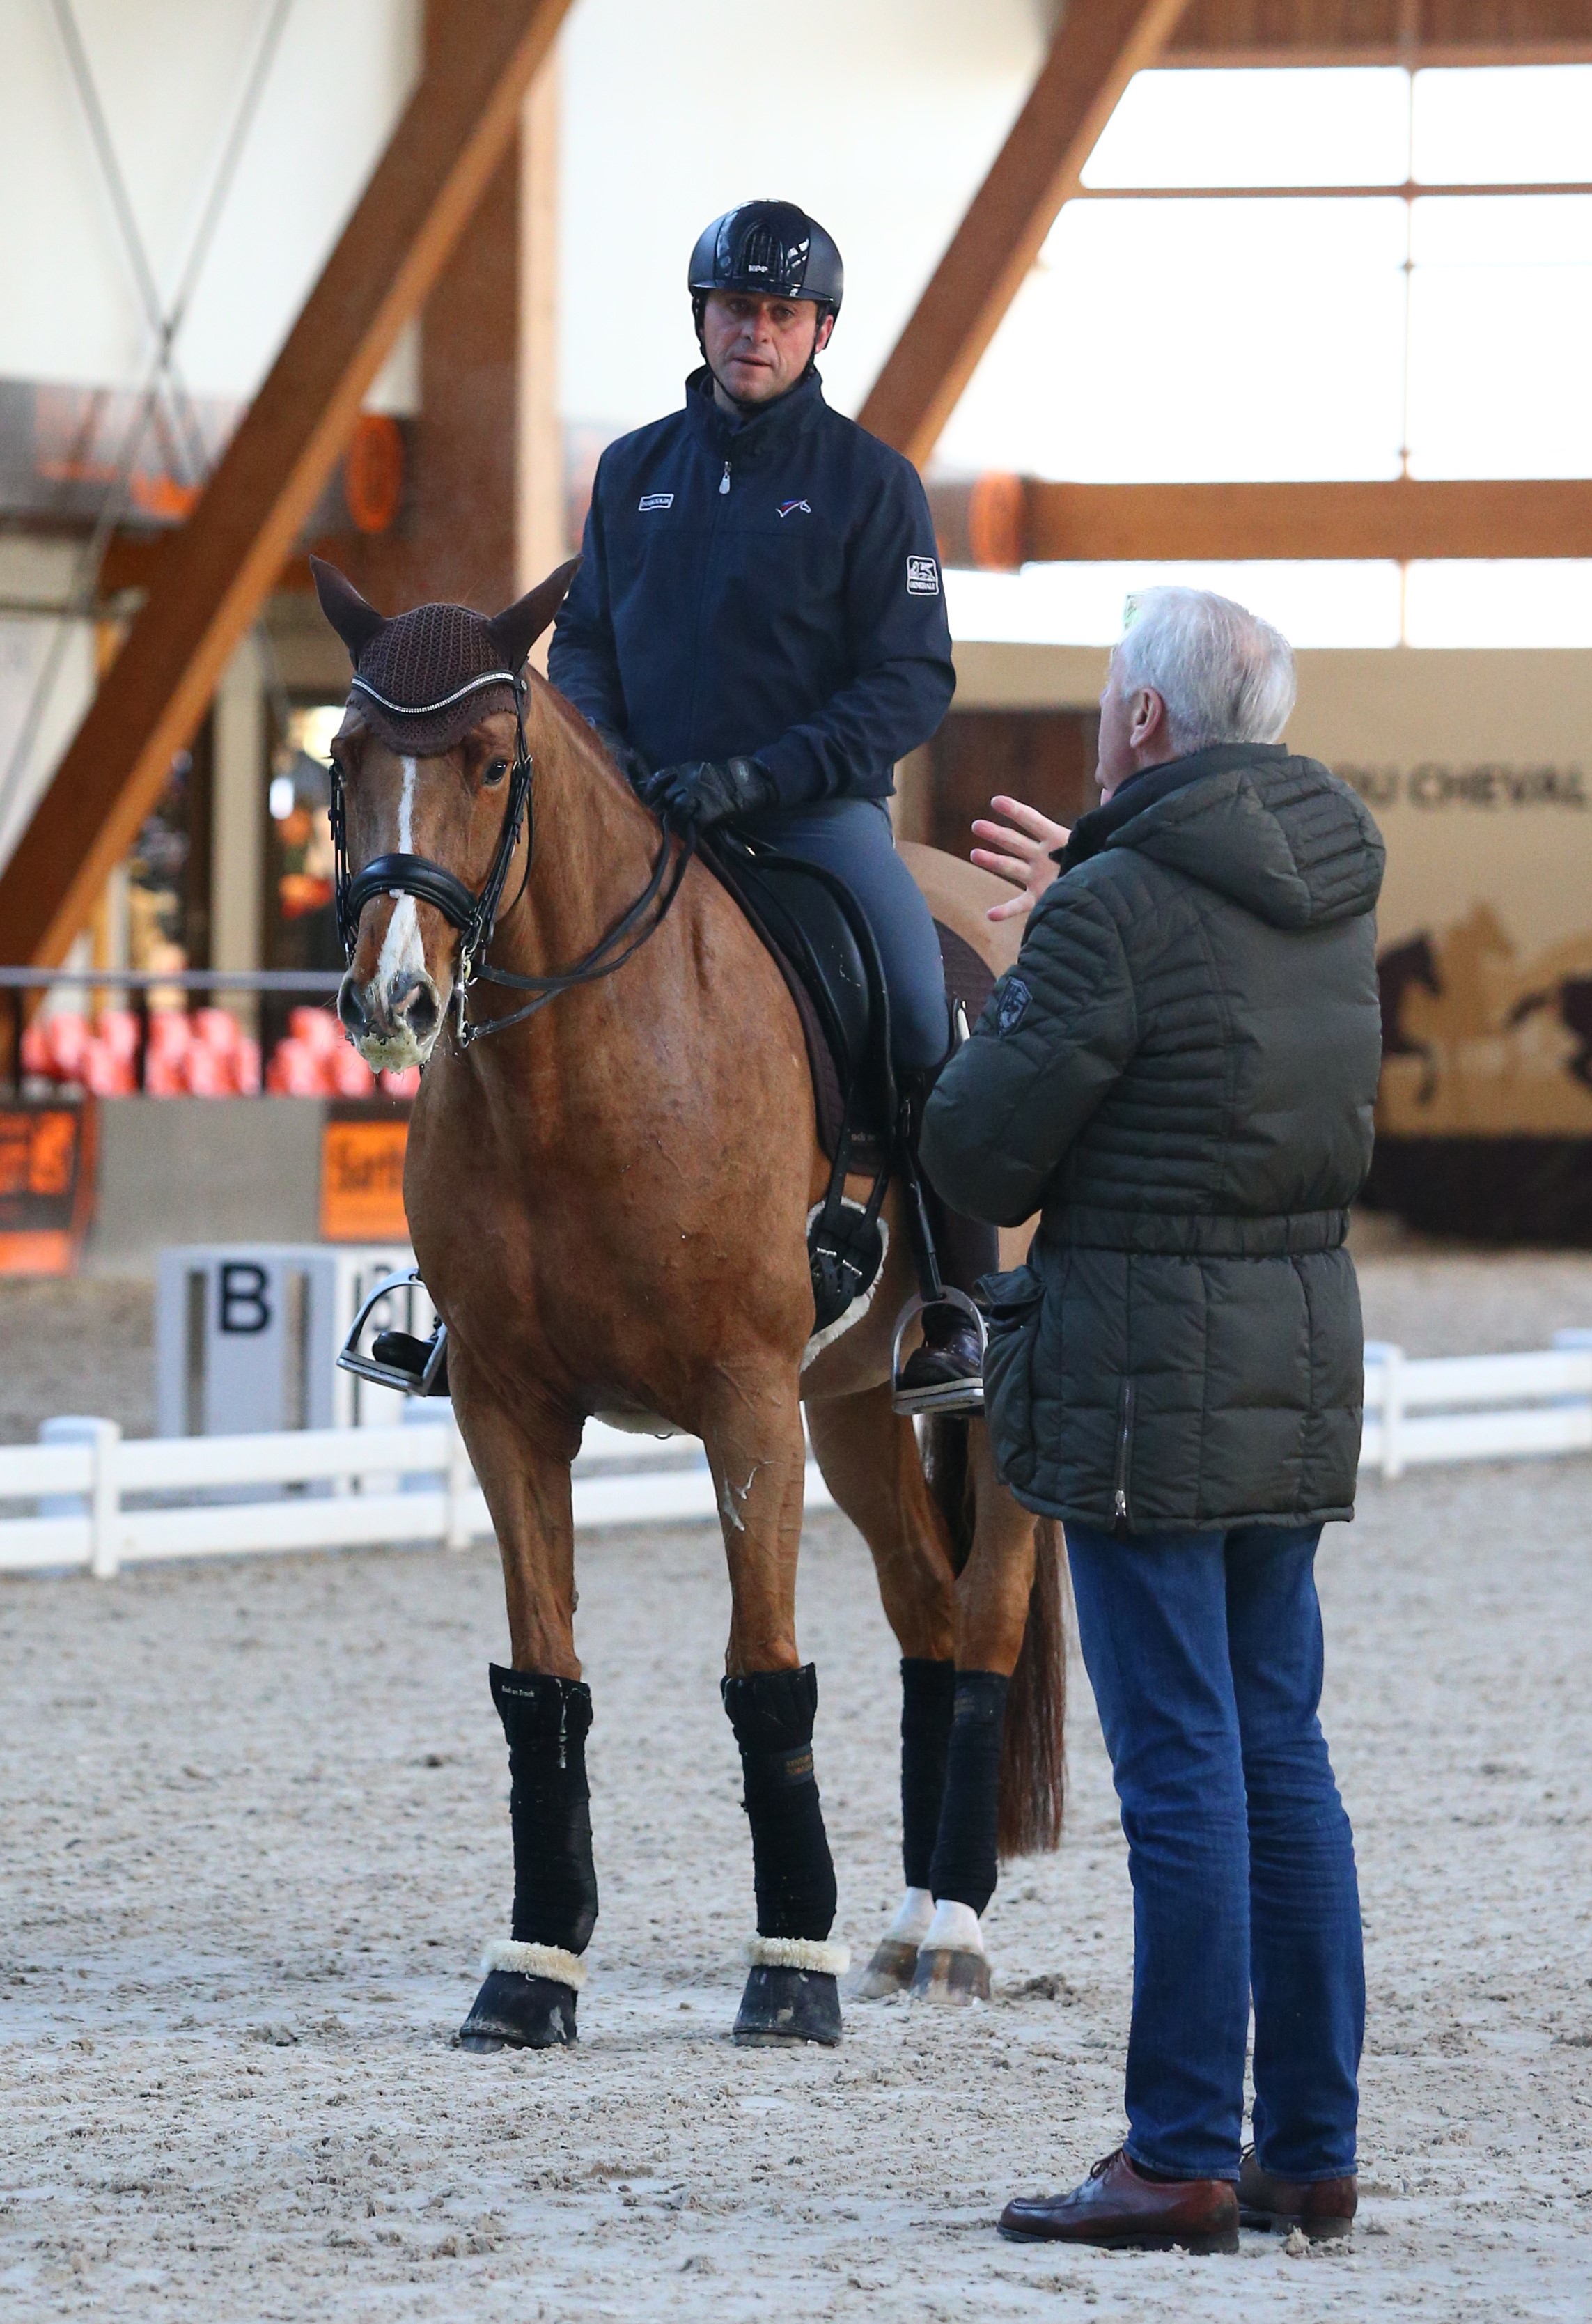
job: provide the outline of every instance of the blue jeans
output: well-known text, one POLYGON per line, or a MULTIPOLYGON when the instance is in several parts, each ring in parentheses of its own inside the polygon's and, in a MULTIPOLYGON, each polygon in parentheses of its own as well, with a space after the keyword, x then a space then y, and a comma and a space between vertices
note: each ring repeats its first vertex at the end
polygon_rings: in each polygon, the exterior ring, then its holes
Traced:
POLYGON ((889 1000, 894 1061, 908 1069, 925 1070, 939 1065, 950 1046, 950 1026, 943 969, 933 914, 896 849, 888 808, 884 800, 851 797, 768 810, 744 822, 747 832, 789 854, 814 862, 847 882, 874 933, 889 1000))
POLYGON ((1237 2178, 1241 2144, 1246 2047, 1251 1995, 1255 2016, 1255 2145, 1261 2168, 1296 2181, 1352 2173, 1364 2014, 1362 1937, 1352 1838, 1318 1719, 1324 1646, 1312 1563, 1321 1528, 1117 1537, 1069 1523, 1065 1528, 1081 1642, 1121 1803, 1135 1900, 1134 1997, 1126 2080, 1129 2156, 1152 2170, 1182 2178, 1237 2178))

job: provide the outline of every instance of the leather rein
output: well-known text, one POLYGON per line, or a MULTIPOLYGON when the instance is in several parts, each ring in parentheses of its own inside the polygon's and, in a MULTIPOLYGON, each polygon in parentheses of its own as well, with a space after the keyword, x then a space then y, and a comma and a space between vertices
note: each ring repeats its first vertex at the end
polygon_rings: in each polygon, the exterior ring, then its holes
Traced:
POLYGON ((524 975, 494 967, 487 958, 505 886, 523 825, 527 856, 515 906, 526 892, 535 844, 533 762, 527 746, 523 717, 526 681, 516 677, 514 687, 517 746, 502 825, 484 881, 475 892, 446 867, 428 857, 395 852, 376 857, 355 875, 348 871, 344 773, 333 761, 329 815, 334 850, 334 889, 338 934, 347 962, 352 963, 363 908, 374 897, 408 895, 434 906, 460 934, 454 996, 456 1044, 462 1052, 483 1036, 521 1024, 564 992, 609 976, 625 964, 662 925, 679 891, 696 844, 694 833, 686 831, 671 871, 673 835, 666 825, 646 888, 591 948, 574 964, 542 975, 524 975), (472 1019, 467 1013, 470 990, 478 981, 533 996, 525 1005, 503 1016, 472 1019))

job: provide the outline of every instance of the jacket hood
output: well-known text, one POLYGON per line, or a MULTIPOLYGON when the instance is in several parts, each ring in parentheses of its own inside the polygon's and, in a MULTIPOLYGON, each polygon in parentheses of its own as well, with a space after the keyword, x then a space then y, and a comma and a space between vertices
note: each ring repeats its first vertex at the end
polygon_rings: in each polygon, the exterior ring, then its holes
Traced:
POLYGON ((1329 926, 1372 911, 1377 900, 1385 867, 1385 845, 1367 807, 1351 788, 1315 760, 1292 754, 1282 745, 1223 743, 1137 775, 1101 807, 1081 818, 1061 859, 1063 872, 1101 852, 1124 846, 1206 886, 1281 929, 1329 926))

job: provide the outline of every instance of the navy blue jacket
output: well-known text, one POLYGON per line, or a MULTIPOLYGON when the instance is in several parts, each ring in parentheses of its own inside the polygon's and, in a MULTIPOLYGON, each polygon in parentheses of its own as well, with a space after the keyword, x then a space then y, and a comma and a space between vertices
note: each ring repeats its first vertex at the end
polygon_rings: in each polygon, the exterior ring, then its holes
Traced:
POLYGON ((938 728, 955 686, 933 525, 920 479, 907 460, 825 404, 817 374, 743 420, 732 420, 714 405, 705 366, 688 381, 685 409, 609 445, 598 465, 578 576, 557 618, 548 664, 552 681, 587 718, 621 734, 651 766, 755 754, 791 805, 839 795, 884 797, 893 789, 893 765, 938 728))

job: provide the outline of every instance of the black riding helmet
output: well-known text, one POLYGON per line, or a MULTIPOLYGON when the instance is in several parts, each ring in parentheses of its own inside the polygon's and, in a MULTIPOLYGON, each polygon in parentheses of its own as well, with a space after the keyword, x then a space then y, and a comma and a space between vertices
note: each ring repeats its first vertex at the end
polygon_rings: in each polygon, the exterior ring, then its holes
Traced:
POLYGON ((816 301, 821 315, 838 316, 843 295, 843 266, 837 245, 822 226, 795 204, 765 198, 738 206, 713 221, 699 235, 687 272, 696 331, 701 344, 704 301, 712 290, 738 290, 759 296, 816 301))

